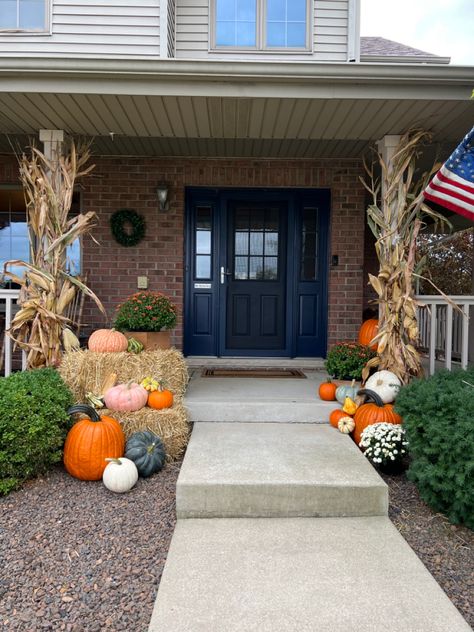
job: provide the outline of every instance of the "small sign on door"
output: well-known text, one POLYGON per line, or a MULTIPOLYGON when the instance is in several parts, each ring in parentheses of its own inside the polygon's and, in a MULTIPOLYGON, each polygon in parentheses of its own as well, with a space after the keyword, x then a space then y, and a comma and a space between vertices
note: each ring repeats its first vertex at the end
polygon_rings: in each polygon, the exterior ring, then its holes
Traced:
POLYGON ((194 289, 210 289, 212 288, 212 284, 210 283, 194 283, 194 289))

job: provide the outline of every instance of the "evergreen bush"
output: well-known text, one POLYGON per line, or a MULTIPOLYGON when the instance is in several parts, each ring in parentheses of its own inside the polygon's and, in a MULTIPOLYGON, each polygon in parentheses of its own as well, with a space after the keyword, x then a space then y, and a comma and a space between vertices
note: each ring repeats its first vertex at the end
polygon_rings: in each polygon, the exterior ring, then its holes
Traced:
POLYGON ((72 395, 56 370, 51 368, 31 370, 0 378, 0 494, 7 494, 27 479, 44 472, 53 464, 61 461, 63 444, 70 422, 66 410, 73 402, 72 395))
POLYGON ((403 417, 406 434, 408 440, 411 463, 407 474, 409 479, 415 482, 421 497, 434 509, 446 515, 451 522, 464 524, 474 530, 474 385, 474 368, 466 371, 442 371, 426 379, 415 380, 401 389, 396 399, 395 410, 403 417))

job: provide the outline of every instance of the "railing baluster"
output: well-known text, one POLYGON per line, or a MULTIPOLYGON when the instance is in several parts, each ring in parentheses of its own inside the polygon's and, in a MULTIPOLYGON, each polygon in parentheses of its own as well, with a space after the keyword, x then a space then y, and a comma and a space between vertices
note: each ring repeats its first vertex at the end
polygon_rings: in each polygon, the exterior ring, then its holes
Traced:
POLYGON ((445 352, 445 367, 450 371, 452 367, 452 347, 453 325, 453 306, 448 302, 446 309, 446 319, 445 352))
POLYGON ((430 375, 433 375, 435 371, 436 347, 437 327, 437 304, 431 304, 430 331, 429 358, 429 369, 430 375))
POLYGON ((461 354, 461 365, 462 369, 466 369, 468 365, 469 343, 469 328, 470 306, 468 303, 464 303, 462 307, 463 311, 462 324, 462 331, 461 354))

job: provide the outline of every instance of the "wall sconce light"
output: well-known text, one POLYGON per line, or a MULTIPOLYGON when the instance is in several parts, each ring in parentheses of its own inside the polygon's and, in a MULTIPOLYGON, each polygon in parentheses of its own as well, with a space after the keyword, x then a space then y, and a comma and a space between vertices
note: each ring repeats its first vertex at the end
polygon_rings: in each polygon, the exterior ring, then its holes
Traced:
POLYGON ((169 188, 167 184, 161 184, 157 186, 156 191, 157 198, 159 203, 159 207, 161 211, 169 211, 169 203, 168 198, 169 188))

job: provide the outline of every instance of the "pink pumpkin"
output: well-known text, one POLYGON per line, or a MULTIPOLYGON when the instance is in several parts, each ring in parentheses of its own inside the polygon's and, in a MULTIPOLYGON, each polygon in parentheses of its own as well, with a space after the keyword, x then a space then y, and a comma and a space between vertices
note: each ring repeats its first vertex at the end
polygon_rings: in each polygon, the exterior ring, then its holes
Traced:
POLYGON ((116 411, 130 412, 139 410, 146 405, 148 397, 147 389, 132 381, 125 384, 120 384, 109 389, 107 391, 104 395, 104 401, 107 408, 116 411))

